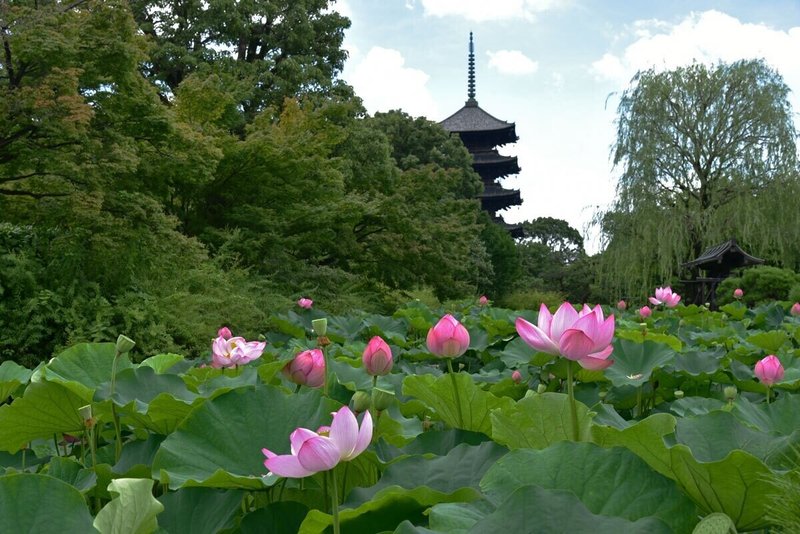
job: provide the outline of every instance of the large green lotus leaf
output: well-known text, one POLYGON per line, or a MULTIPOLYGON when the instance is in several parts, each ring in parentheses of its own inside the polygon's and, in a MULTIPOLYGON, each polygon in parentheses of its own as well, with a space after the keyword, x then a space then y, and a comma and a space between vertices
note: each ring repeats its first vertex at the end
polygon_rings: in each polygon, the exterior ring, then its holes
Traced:
MULTIPOLYGON (((86 403, 92 400, 95 390, 102 384, 111 380, 112 369, 116 351, 114 343, 80 343, 65 350, 59 354, 44 367, 42 375, 46 380, 53 382, 60 382, 85 399, 86 403)), ((117 373, 133 366, 127 355, 119 356, 117 364, 117 373)))
POLYGON ((773 330, 771 331, 761 332, 748 336, 746 340, 749 343, 771 354, 776 354, 788 339, 788 333, 783 330, 773 330))
POLYGON ((619 340, 625 340, 632 341, 638 344, 649 341, 655 343, 664 344, 671 348, 674 352, 680 352, 682 348, 682 344, 679 338, 669 334, 649 331, 645 331, 640 328, 638 329, 620 329, 615 332, 615 337, 619 340))
POLYGON ((368 375, 359 362, 359 366, 355 367, 349 363, 332 358, 328 358, 329 366, 331 372, 336 375, 337 381, 351 391, 363 390, 370 390, 372 386, 372 377, 368 375))
POLYGON ((490 418, 490 411, 497 409, 511 409, 515 403, 509 398, 500 398, 478 388, 467 373, 457 373, 453 375, 447 374, 436 378, 431 375, 409 376, 404 379, 402 389, 403 394, 417 398, 434 411, 436 416, 451 427, 480 432, 490 435, 492 428, 492 422, 490 418), (455 394, 452 376, 455 376, 463 421, 459 421, 455 394))
POLYGON ((191 411, 195 407, 203 403, 206 399, 199 397, 192 403, 178 399, 167 393, 163 393, 157 396, 146 405, 144 414, 137 411, 133 403, 123 408, 122 413, 135 424, 133 425, 165 436, 173 432, 180 423, 191 411))
MULTIPOLYGON (((553 490, 531 485, 518 488, 495 511, 476 523, 470 532, 483 533, 504 533, 525 534, 587 532, 595 534, 633 534, 638 533, 647 534, 672 533, 671 529, 658 518, 648 517, 633 521, 618 517, 594 514, 571 492, 563 490, 553 490)), ((607 493, 609 488, 604 488, 602 492, 607 493)))
POLYGON ((77 410, 86 404, 85 400, 74 393, 61 384, 52 382, 42 381, 30 383, 26 389, 24 396, 15 400, 12 404, 0 406, 0 450, 15 452, 30 441, 39 438, 51 439, 54 434, 68 433, 74 434, 84 430, 83 420, 77 410))
POLYGON ((428 514, 430 531, 451 534, 467 534, 476 523, 491 513, 495 510, 495 506, 485 500, 478 500, 468 503, 442 503, 433 506, 428 514))
POLYGON ((670 461, 677 481, 685 493, 695 501, 705 513, 719 512, 727 514, 735 522, 737 530, 744 531, 754 530, 768 526, 765 516, 771 505, 775 489, 770 480, 773 475, 770 469, 761 461, 745 451, 734 450, 721 461, 711 462, 699 462, 687 446, 679 444, 670 449, 670 461))
POLYGON ((152 356, 142 361, 140 365, 141 366, 151 367, 157 374, 163 374, 178 363, 185 361, 183 356, 170 353, 165 353, 152 356))
POLYGON ((676 532, 689 532, 696 522, 696 505, 682 494, 674 482, 654 471, 642 460, 630 451, 619 447, 605 449, 592 443, 559 442, 543 450, 520 449, 510 452, 491 467, 481 481, 481 489, 488 498, 498 504, 504 502, 514 491, 523 486, 534 485, 553 490, 568 490, 575 494, 591 513, 625 518, 633 521, 650 516, 658 517, 676 532), (606 490, 610 485, 614 491, 606 490))
POLYGON ((402 447, 423 433, 422 422, 419 418, 413 416, 408 418, 402 415, 396 403, 381 413, 376 423, 374 434, 374 439, 381 439, 397 447, 402 447))
POLYGON ((118 477, 135 478, 134 473, 142 473, 141 477, 146 478, 151 475, 151 468, 154 457, 165 437, 158 434, 149 434, 146 439, 137 440, 126 442, 123 446, 120 458, 112 468, 112 472, 118 477))
POLYGON ((259 379, 264 383, 267 384, 271 383, 275 376, 279 374, 289 361, 288 359, 284 360, 263 363, 259 364, 256 368, 259 379))
POLYGON ((47 474, 53 477, 63 481, 78 489, 81 493, 85 493, 94 488, 97 481, 97 476, 93 469, 87 469, 73 458, 69 457, 59 457, 57 456, 50 459, 47 469, 47 474))
POLYGON ((680 417, 706 414, 710 412, 720 410, 727 405, 719 399, 702 397, 686 397, 681 399, 677 399, 670 404, 669 410, 680 417))
POLYGON ((507 343, 502 350, 498 350, 490 349, 490 353, 494 358, 499 357, 508 368, 515 368, 528 365, 531 361, 536 351, 526 344, 524 340, 520 337, 516 337, 507 343))
POLYGON ((776 432, 781 435, 789 436, 800 428, 800 395, 790 395, 783 395, 774 402, 769 404, 763 403, 753 403, 740 396, 734 403, 731 413, 743 422, 764 432, 776 432))
POLYGON ((92 518, 83 496, 79 491, 65 482, 47 475, 22 473, 0 476, 0 533, 37 533, 44 532, 85 533, 96 532, 92 526, 92 518))
MULTIPOLYGON (((208 370, 218 372, 209 374, 206 379, 196 384, 196 391, 201 397, 212 398, 244 386, 252 386, 258 384, 260 380, 256 367, 251 366, 247 366, 232 370, 222 370, 210 369, 208 370)), ((193 372, 200 371, 204 371, 205 369, 192 370, 193 372)), ((193 385, 189 382, 190 387, 193 385)))
POLYGON ((719 347, 714 350, 689 350, 675 355, 674 359, 671 366, 675 371, 682 372, 692 376, 711 375, 720 369, 721 364, 721 360, 725 354, 725 350, 719 347))
MULTIPOLYGON (((278 501, 258 509, 244 516, 240 525, 241 534, 296 534, 309 511, 308 507, 298 502, 290 501, 278 501)), ((190 530, 187 534, 193 534, 190 530)))
MULTIPOLYGON (((495 441, 512 449, 524 448, 543 449, 556 441, 572 440, 572 427, 568 395, 556 393, 545 393, 543 394, 531 394, 510 407, 506 407, 493 411, 491 415, 492 427, 491 435, 495 441)), ((579 438, 587 441, 590 432, 591 420, 588 407, 576 400, 579 438)))
POLYGON ((732 318, 738 321, 742 320, 747 312, 747 308, 740 303, 730 303, 720 307, 720 310, 724 312, 732 318))
POLYGON ((640 343, 623 339, 618 339, 613 342, 614 348, 611 358, 615 361, 613 365, 606 370, 606 375, 616 387, 628 385, 640 386, 649 380, 654 369, 662 367, 673 360, 675 352, 669 345, 648 341, 640 343))
POLYGON ((98 513, 92 525, 102 534, 150 534, 158 528, 156 517, 165 507, 153 497, 152 492, 154 481, 150 479, 141 479, 122 478, 113 480, 107 487, 113 498, 98 513))
POLYGON ((381 440, 375 444, 375 449, 382 461, 388 462, 403 456, 428 454, 430 455, 443 456, 447 454, 455 447, 463 443, 470 445, 478 445, 490 439, 487 435, 478 432, 466 431, 458 429, 447 429, 445 430, 431 430, 421 433, 412 441, 401 448, 394 447, 381 440))
POLYGON ((624 447, 630 450, 645 461, 652 469, 670 478, 676 479, 672 469, 669 451, 664 441, 664 437, 673 433, 676 425, 676 418, 669 414, 662 413, 652 415, 625 429, 620 429, 608 426, 593 425, 591 429, 592 441, 603 447, 624 447))
POLYGON ((115 389, 113 395, 110 394, 110 381, 98 387, 95 395, 95 400, 105 400, 110 398, 119 406, 125 406, 133 403, 137 412, 146 413, 148 404, 159 395, 166 394, 190 404, 199 396, 190 391, 183 380, 178 375, 164 374, 157 374, 153 368, 146 366, 135 368, 129 368, 117 374, 115 389))
POLYGON ((800 442, 800 432, 794 432, 789 436, 780 436, 775 433, 758 430, 744 424, 728 411, 716 411, 706 414, 678 419, 675 433, 676 441, 688 446, 696 459, 701 462, 713 462, 722 460, 731 452, 738 449, 748 452, 771 467, 781 469, 791 469, 794 463, 792 451, 800 442))
POLYGON ((406 321, 389 317, 377 315, 369 315, 364 320, 364 324, 368 329, 368 338, 375 336, 379 336, 386 340, 400 345, 405 346, 407 339, 408 325, 406 321))
POLYGON ((703 518, 695 527, 691 534, 730 534, 731 532, 736 533, 734 522, 726 514, 720 513, 712 513, 703 518))
POLYGON ((267 472, 263 464, 265 458, 260 449, 267 448, 278 454, 289 453, 289 436, 298 426, 314 430, 331 422, 331 413, 339 408, 338 403, 322 397, 319 391, 308 389, 298 394, 288 394, 277 387, 260 385, 233 390, 198 406, 162 444, 154 460, 153 473, 171 488, 187 486, 203 486, 229 488, 264 489, 263 477, 267 472))
POLYGON ((420 456, 412 456, 398 460, 387 467, 378 483, 367 488, 358 488, 353 490, 345 504, 349 507, 357 507, 368 501, 387 488, 396 487, 411 489, 423 486, 445 495, 449 495, 467 488, 477 489, 481 478, 490 466, 507 452, 507 449, 489 441, 476 446, 461 444, 452 449, 447 455, 431 458, 420 456), (453 466, 469 466, 469 468, 458 469, 453 466))
POLYGON ((22 384, 26 384, 31 379, 32 371, 24 367, 19 365, 15 362, 8 360, 0 363, 0 399, 4 400, 17 390, 22 384))
POLYGON ((164 506, 164 511, 158 515, 158 525, 170 534, 215 534, 233 526, 233 520, 240 507, 244 493, 239 490, 233 490, 221 491, 209 488, 195 487, 189 487, 163 495, 157 499, 164 506))

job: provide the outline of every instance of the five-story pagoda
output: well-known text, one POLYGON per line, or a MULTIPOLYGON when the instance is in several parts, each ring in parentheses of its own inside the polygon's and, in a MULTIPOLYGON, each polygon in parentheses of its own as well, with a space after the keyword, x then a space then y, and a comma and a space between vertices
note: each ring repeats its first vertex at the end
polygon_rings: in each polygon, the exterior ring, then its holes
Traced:
POLYGON ((522 204, 519 190, 506 189, 496 182, 500 178, 521 172, 516 157, 504 156, 498 152, 497 147, 518 141, 514 123, 509 123, 496 118, 479 107, 475 95, 475 67, 473 35, 470 31, 468 70, 468 99, 463 107, 439 124, 450 132, 458 134, 473 158, 473 168, 481 176, 484 186, 484 191, 480 197, 482 208, 489 213, 493 220, 507 228, 513 237, 522 237, 521 227, 507 224, 497 212, 508 207, 522 204))

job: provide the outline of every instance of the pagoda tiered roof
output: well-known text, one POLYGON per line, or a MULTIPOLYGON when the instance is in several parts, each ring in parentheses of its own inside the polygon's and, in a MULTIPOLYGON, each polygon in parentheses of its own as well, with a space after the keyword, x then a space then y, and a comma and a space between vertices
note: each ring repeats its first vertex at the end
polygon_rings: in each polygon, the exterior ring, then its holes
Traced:
POLYGON ((485 138, 490 138, 492 143, 485 146, 498 146, 503 144, 516 142, 518 138, 515 132, 515 124, 498 119, 482 109, 474 98, 470 98, 463 107, 440 123, 448 131, 459 134, 464 142, 468 147, 485 138))

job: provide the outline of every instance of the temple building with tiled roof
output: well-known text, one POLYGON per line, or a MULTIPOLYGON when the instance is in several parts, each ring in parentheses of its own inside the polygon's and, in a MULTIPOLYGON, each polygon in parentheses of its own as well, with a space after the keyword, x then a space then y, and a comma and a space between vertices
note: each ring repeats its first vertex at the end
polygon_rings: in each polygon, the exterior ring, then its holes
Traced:
POLYGON ((484 185, 484 191, 480 197, 482 208, 489 213, 493 220, 507 228, 513 237, 522 237, 521 226, 507 224, 497 212, 506 208, 522 203, 519 190, 505 189, 496 181, 501 178, 519 173, 520 169, 516 157, 501 155, 496 148, 503 145, 516 142, 518 138, 515 132, 515 124, 498 119, 488 113, 479 106, 475 97, 475 69, 473 36, 470 31, 468 70, 468 98, 463 107, 439 123, 449 132, 458 134, 473 158, 473 168, 480 175, 484 185))

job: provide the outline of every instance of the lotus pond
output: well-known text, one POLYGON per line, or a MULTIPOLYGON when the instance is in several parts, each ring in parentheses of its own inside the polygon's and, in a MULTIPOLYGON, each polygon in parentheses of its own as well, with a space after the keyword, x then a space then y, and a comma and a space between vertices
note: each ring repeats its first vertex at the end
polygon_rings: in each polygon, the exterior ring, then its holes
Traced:
POLYGON ((800 498, 789 489, 798 477, 800 442, 800 318, 789 314, 790 302, 750 308, 735 302, 714 313, 695 305, 656 310, 646 320, 637 312, 604 307, 605 316, 616 315, 609 367, 593 371, 566 358, 533 349, 516 331, 518 317, 537 325, 539 313, 466 303, 449 311, 469 332, 468 350, 458 357, 441 358, 431 352, 428 335, 445 312, 412 302, 388 317, 360 313, 331 317, 315 307, 273 315, 263 333, 260 357, 248 356, 233 366, 212 366, 210 332, 208 357, 195 361, 176 354, 138 355, 122 342, 77 344, 32 370, 6 360, 0 367, 0 532, 203 533, 334 533, 334 515, 344 533, 585 532, 601 533, 738 532, 785 528, 800 498), (301 477, 280 476, 265 466, 266 454, 304 459, 298 450, 315 440, 340 447, 301 477), (362 356, 376 335, 385 341, 394 357, 386 374, 368 375, 362 356), (785 372, 769 389, 754 373, 755 364, 774 354, 785 372), (324 348, 324 385, 307 373, 319 360, 293 363, 298 353, 324 348), (357 413, 357 427, 332 419, 332 413, 348 414, 357 413), (368 418, 372 435, 364 437, 368 418), (348 453, 338 452, 349 439, 348 453))

